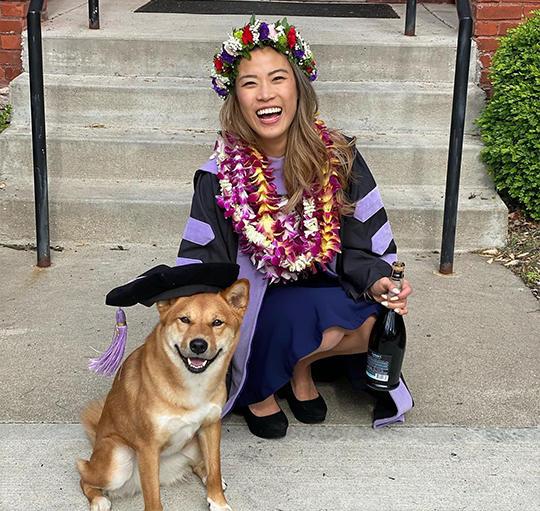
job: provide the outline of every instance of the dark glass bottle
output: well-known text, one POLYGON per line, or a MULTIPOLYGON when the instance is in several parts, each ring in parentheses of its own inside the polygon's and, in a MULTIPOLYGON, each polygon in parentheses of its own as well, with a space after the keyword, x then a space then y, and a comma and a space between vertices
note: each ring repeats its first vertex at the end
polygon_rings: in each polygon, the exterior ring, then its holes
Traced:
MULTIPOLYGON (((406 340, 406 331, 403 317, 391 309, 385 309, 378 317, 370 335, 367 360, 366 375, 366 384, 374 390, 389 391, 398 387, 405 352, 406 340)), ((395 261, 392 265, 392 271, 391 280, 395 283, 395 287, 401 290, 404 273, 405 263, 395 261)))

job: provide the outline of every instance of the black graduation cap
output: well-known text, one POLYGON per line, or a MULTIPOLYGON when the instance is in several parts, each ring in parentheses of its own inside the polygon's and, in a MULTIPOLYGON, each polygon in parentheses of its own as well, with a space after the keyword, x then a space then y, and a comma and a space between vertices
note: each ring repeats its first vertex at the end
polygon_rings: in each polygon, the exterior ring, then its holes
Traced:
MULTIPOLYGON (((106 304, 120 307, 131 306, 140 303, 148 307, 161 300, 204 293, 219 293, 233 284, 238 279, 239 267, 236 263, 196 263, 187 265, 172 267, 161 265, 152 268, 126 284, 114 289, 107 294, 106 304)), ((110 348, 98 358, 91 359, 89 367, 91 371, 109 376, 113 376, 122 363, 127 339, 127 328, 125 312, 120 308, 116 311, 116 322, 115 333, 110 348)))
POLYGON ((115 288, 107 294, 106 305, 123 306, 130 306, 140 303, 148 307, 161 300, 185 296, 189 296, 200 293, 217 293, 232 285, 238 279, 239 267, 236 263, 219 263, 197 263, 173 267, 165 265, 160 265, 150 269, 125 285, 115 288))

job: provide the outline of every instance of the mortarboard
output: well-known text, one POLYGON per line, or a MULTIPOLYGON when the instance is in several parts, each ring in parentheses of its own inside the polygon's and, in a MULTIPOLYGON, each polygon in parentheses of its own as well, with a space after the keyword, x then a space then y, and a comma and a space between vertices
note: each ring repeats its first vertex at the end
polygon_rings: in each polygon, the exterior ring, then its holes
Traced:
MULTIPOLYGON (((149 307, 159 301, 184 296, 190 296, 201 293, 219 293, 233 284, 238 279, 239 267, 236 263, 219 263, 198 263, 174 267, 159 265, 150 269, 129 282, 110 291, 106 298, 106 304, 120 307, 132 306, 139 303, 149 307)), ((91 359, 89 367, 91 371, 109 376, 113 376, 120 365, 124 356, 127 334, 126 315, 121 307, 116 313, 116 322, 115 333, 110 348, 98 358, 91 359)))

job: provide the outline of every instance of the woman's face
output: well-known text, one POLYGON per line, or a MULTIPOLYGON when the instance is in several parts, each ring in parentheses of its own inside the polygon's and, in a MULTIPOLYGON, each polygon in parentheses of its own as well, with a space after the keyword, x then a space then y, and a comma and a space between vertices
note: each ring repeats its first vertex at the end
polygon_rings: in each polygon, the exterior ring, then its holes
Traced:
POLYGON ((235 85, 235 90, 243 116, 248 124, 259 136, 262 141, 264 153, 268 156, 279 157, 284 156, 287 144, 289 129, 296 113, 298 96, 295 78, 290 63, 284 55, 270 47, 252 50, 250 60, 243 58, 238 65, 238 74, 235 85))

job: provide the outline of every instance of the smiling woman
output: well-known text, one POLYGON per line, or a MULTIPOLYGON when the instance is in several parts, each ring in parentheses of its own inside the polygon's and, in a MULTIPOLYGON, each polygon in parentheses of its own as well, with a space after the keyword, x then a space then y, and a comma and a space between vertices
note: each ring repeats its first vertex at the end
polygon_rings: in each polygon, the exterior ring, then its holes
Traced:
MULTIPOLYGON (((224 414, 235 406, 243 412, 251 433, 264 438, 284 437, 289 423, 274 396, 286 397, 295 417, 306 424, 325 421, 327 407, 311 376, 311 363, 336 356, 366 353, 369 336, 377 315, 385 306, 405 315, 411 287, 406 281, 397 293, 390 279, 391 264, 396 258, 396 248, 378 188, 353 139, 327 127, 317 117, 318 101, 311 83, 318 75, 310 47, 286 19, 270 24, 253 18, 242 29, 234 30, 214 57, 213 87, 225 101, 220 113, 221 126, 212 159, 197 170, 191 212, 178 255, 177 265, 199 262, 238 262, 241 276, 250 280, 250 300, 242 328, 240 342, 232 360, 228 402, 224 414)), ((412 407, 412 399, 403 379, 395 391, 379 393, 379 405, 375 408, 374 427, 403 422, 403 414, 412 407)), ((357 356, 351 366, 358 371, 357 356)))

